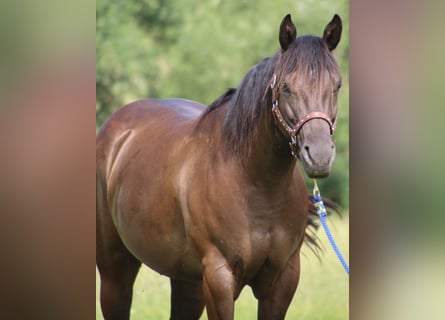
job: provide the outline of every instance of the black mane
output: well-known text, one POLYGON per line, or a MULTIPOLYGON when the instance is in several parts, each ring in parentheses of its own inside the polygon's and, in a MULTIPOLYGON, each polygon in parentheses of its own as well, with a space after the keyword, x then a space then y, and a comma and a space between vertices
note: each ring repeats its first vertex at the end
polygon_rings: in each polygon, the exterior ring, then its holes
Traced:
POLYGON ((254 132, 258 125, 259 120, 268 109, 263 106, 266 102, 265 97, 268 91, 269 84, 273 76, 274 64, 274 58, 268 57, 256 65, 246 74, 237 90, 229 102, 229 107, 224 119, 222 130, 222 134, 225 139, 226 146, 234 152, 240 152, 245 147, 249 148, 252 142, 252 138, 255 136, 254 132))
POLYGON ((200 121, 204 118, 211 112, 225 103, 232 98, 232 97, 236 92, 236 88, 229 88, 224 94, 219 97, 206 108, 200 119, 200 121))

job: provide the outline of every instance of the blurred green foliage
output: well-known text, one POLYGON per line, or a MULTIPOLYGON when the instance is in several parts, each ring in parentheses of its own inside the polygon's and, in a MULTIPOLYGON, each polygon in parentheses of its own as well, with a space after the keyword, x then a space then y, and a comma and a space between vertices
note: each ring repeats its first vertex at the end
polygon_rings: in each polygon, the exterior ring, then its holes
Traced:
POLYGON ((275 1, 257 0, 224 1, 216 0, 203 1, 187 0, 97 0, 96 50, 96 123, 99 127, 112 112, 131 101, 149 97, 154 98, 181 97, 209 104, 229 87, 237 87, 245 73, 255 64, 265 57, 273 55, 279 49, 278 32, 280 22, 287 13, 291 13, 299 35, 306 34, 322 35, 323 29, 336 12, 342 17, 344 27, 341 41, 335 53, 344 77, 343 86, 340 96, 340 108, 336 133, 337 155, 331 176, 319 182, 323 196, 331 198, 348 208, 349 164, 349 104, 348 100, 349 82, 348 50, 349 46, 349 23, 348 2, 344 0, 313 0, 295 1, 279 0, 275 1))

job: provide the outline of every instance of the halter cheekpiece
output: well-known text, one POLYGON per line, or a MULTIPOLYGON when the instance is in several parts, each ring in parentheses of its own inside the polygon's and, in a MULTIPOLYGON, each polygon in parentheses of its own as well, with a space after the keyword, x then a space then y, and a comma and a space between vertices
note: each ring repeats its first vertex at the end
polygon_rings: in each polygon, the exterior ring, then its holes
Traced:
MULTIPOLYGON (((310 112, 299 119, 295 125, 291 126, 287 123, 282 114, 278 106, 278 98, 272 103, 272 111, 274 116, 277 121, 287 133, 291 140, 289 143, 291 149, 292 155, 296 157, 297 153, 297 141, 296 137, 303 126, 307 122, 314 119, 320 119, 324 120, 328 123, 331 135, 335 134, 334 133, 335 129, 329 117, 325 113, 317 111, 310 112)), ((276 86, 277 77, 274 73, 271 83, 270 88, 272 89, 276 86)))

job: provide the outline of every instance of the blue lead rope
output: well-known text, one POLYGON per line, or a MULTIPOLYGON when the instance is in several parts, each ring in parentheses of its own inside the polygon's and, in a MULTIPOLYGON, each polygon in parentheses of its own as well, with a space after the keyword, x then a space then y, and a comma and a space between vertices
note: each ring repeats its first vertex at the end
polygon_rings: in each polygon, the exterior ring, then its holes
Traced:
POLYGON ((323 227, 332 247, 347 273, 349 274, 349 267, 340 251, 335 242, 327 224, 326 220, 327 212, 323 203, 317 184, 314 178, 313 200, 312 201, 314 204, 323 227))

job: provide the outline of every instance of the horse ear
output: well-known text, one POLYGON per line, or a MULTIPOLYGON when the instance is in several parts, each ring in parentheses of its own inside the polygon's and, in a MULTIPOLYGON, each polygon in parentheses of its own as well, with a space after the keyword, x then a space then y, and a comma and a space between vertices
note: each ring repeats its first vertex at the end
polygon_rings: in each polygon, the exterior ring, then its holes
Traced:
POLYGON ((330 51, 334 50, 337 46, 339 42, 341 37, 342 27, 342 22, 340 17, 336 14, 335 14, 333 18, 325 28, 324 31, 323 35, 323 39, 327 45, 330 51))
POLYGON ((279 40, 282 50, 285 51, 289 46, 291 44, 295 41, 297 33, 296 27, 292 21, 291 16, 290 14, 287 14, 283 19, 280 26, 279 36, 279 40))

